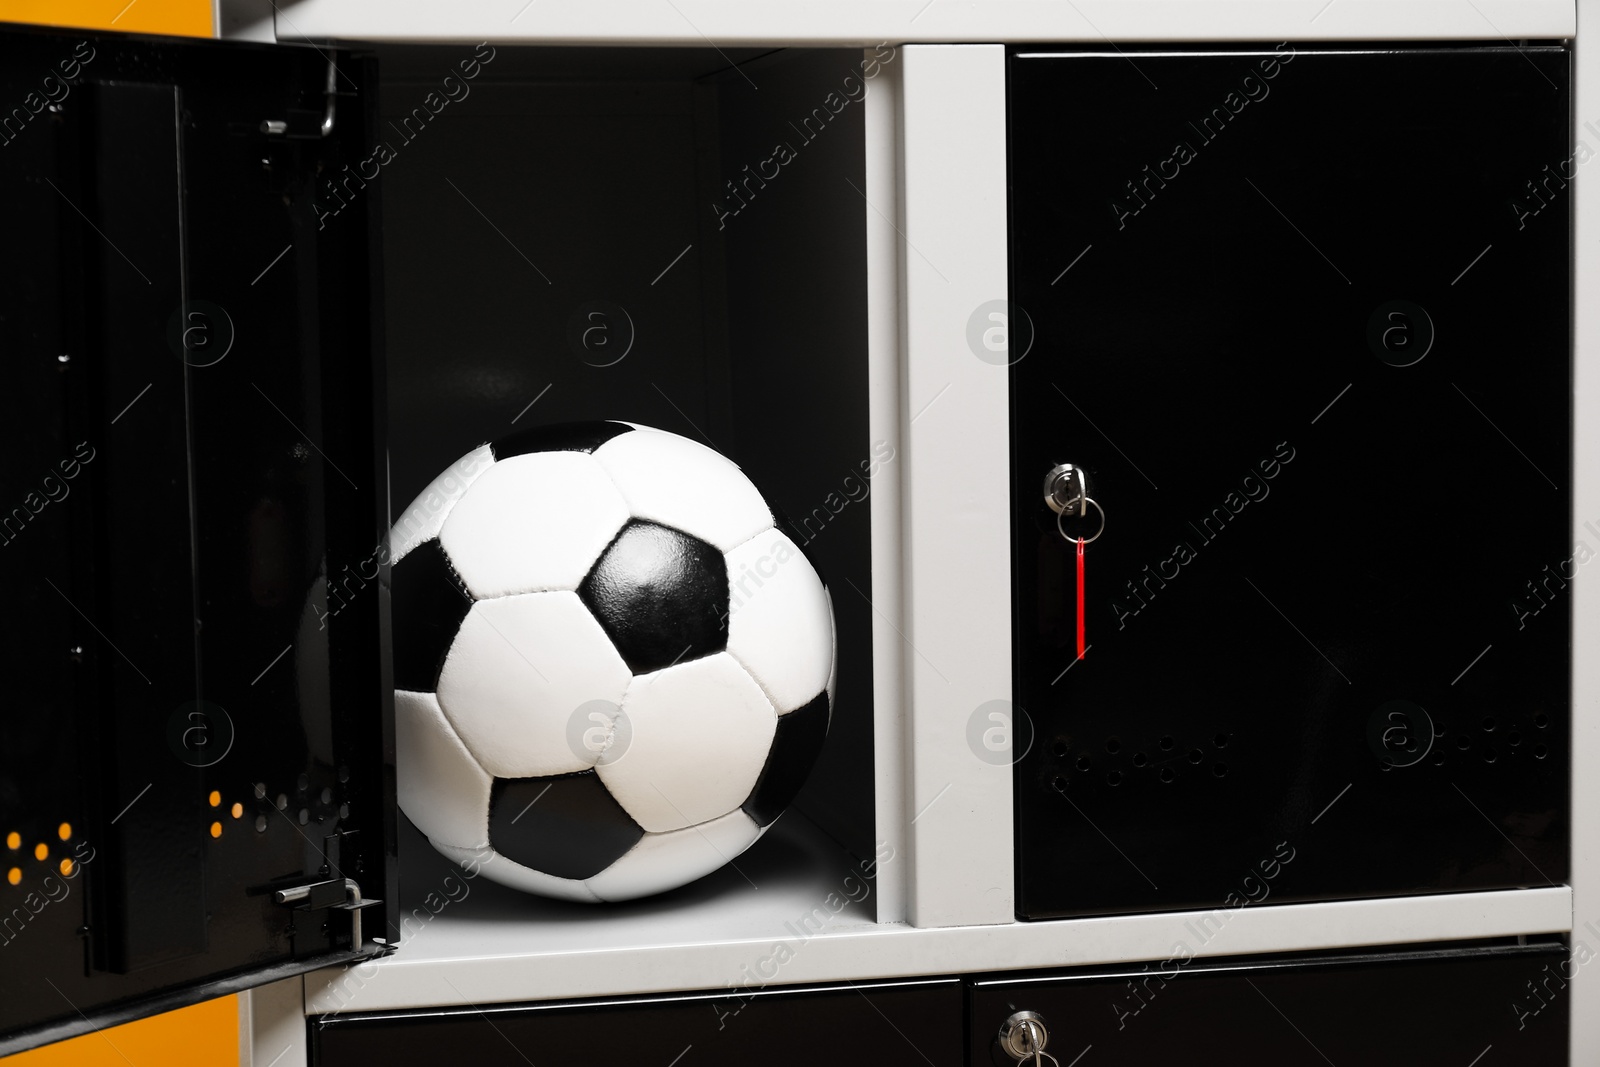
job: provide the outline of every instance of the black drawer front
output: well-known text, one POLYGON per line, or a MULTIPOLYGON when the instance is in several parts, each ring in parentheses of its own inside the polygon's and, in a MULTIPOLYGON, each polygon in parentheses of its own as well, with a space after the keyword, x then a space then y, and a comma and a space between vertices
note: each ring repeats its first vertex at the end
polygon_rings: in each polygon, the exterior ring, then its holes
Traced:
POLYGON ((754 1062, 772 1067, 816 1067, 820 1064, 926 1064, 930 1067, 958 1067, 964 1062, 963 988, 955 978, 891 984, 863 983, 798 990, 753 992, 747 988, 658 999, 580 1002, 377 1015, 332 1016, 311 1020, 312 1063, 318 1067, 354 1067, 371 1063, 426 1064, 470 1063, 474 1067, 514 1067, 638 1063, 666 1067, 746 1067, 754 1062))
POLYGON ((1302 960, 1227 962, 1186 961, 1183 956, 1102 975, 977 982, 972 989, 971 1064, 1010 1067, 1014 1062, 1000 1050, 997 1035, 1003 1022, 1016 1010, 1034 1011, 1042 1016, 1049 1035, 1047 1050, 1065 1067, 1082 1058, 1082 1064, 1225 1063, 1235 1067, 1413 1067, 1424 1065, 1563 1067, 1567 1062, 1569 980, 1579 964, 1560 945, 1542 947, 1302 960))
POLYGON ((1569 583, 1600 535, 1571 536, 1570 178, 1574 171, 1566 47, 1253 47, 1194 53, 1013 54, 1009 73, 1012 290, 1035 332, 1012 372, 1016 696, 1038 739, 1016 767, 1017 909, 1026 918, 1218 906, 1258 895, 1265 876, 1275 902, 1559 884, 1568 874, 1569 583), (1076 662, 1073 557, 1042 497, 1043 476, 1057 462, 1085 466, 1107 525, 1085 554, 1088 654, 1076 662), (1486 486, 1509 486, 1504 507, 1473 508, 1486 486))

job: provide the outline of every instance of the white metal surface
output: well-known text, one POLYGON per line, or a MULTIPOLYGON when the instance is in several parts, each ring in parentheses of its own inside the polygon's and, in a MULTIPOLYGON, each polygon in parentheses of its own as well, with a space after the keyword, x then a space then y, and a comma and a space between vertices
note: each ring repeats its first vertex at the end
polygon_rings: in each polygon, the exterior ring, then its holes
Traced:
POLYGON ((243 992, 238 995, 239 1023, 239 1067, 305 1067, 308 1062, 307 1031, 305 1022, 304 977, 296 976, 243 992))
MULTIPOLYGON (((902 295, 905 419, 901 459, 906 667, 908 722, 908 921, 919 927, 1006 923, 1013 919, 1011 766, 983 759, 969 742, 969 725, 981 707, 1012 695, 1009 500, 1009 389, 1005 361, 985 361, 969 345, 969 320, 985 306, 1007 295, 1005 57, 1003 47, 918 45, 901 48, 902 295)), ((1005 727, 981 715, 983 731, 1005 727)))
POLYGON ((275 38, 275 24, 272 0, 212 0, 212 16, 213 35, 220 38, 264 42, 272 42, 275 38))
POLYGON ((1013 969, 1080 966, 1142 960, 1159 961, 1188 952, 1200 956, 1312 950, 1566 931, 1571 913, 1571 891, 1561 888, 1245 908, 1229 916, 1224 925, 1195 925, 1207 912, 1124 916, 1042 923, 921 929, 899 924, 862 923, 843 926, 800 943, 774 914, 764 937, 744 931, 721 940, 710 939, 713 923, 693 941, 677 942, 641 931, 619 945, 582 952, 561 949, 508 954, 505 928, 462 924, 444 930, 413 956, 406 953, 367 967, 367 975, 326 970, 307 977, 307 1013, 493 1003, 677 990, 762 988, 759 969, 768 959, 772 985, 1013 969), (792 956, 779 965, 779 944, 791 945, 792 956))
MULTIPOLYGON (((278 39, 348 39, 700 45, 821 44, 864 46, 885 42, 975 42, 1188 40, 1503 39, 1568 37, 1575 29, 1573 0, 1076 0, 1069 2, 1038 0, 680 0, 458 0, 452 3, 424 0, 305 0, 275 5, 278 39)), ((224 11, 239 0, 219 0, 224 11)))
POLYGON ((1269 903, 1204 911, 929 929, 873 922, 869 900, 858 901, 849 860, 817 839, 798 835, 789 842, 795 852, 769 852, 766 865, 738 860, 755 885, 727 877, 721 888, 653 910, 601 911, 538 903, 478 882, 460 902, 443 904, 390 959, 306 976, 306 1009, 309 1014, 525 1001, 681 990, 752 990, 802 983, 1166 959, 1180 953, 1212 956, 1556 932, 1568 929, 1572 894, 1564 887, 1528 890, 1274 906, 1269 903), (804 854, 808 862, 794 865, 781 857, 804 854))
MULTIPOLYGON (((1573 577, 1571 806, 1572 810, 1573 958, 1568 968, 1571 985, 1571 1063, 1600 1063, 1600 932, 1600 655, 1600 587, 1593 568, 1584 567, 1573 577)), ((1574 541, 1600 551, 1600 545, 1585 524, 1600 527, 1600 305, 1600 182, 1594 157, 1600 148, 1600 45, 1580 38, 1575 45, 1574 154, 1580 162, 1572 185, 1575 217, 1574 426, 1574 541)), ((1580 0, 1578 16, 1590 33, 1600 32, 1600 0, 1580 0)))
MULTIPOLYGON (((901 273, 899 135, 902 65, 891 62, 867 85, 865 104, 865 185, 862 209, 865 220, 867 263, 867 322, 869 433, 872 443, 888 442, 898 456, 904 447, 901 432, 905 417, 901 367, 901 273)), ((898 854, 904 853, 908 785, 904 770, 909 740, 904 692, 904 674, 909 651, 902 638, 904 622, 901 541, 903 536, 900 465, 892 462, 874 478, 870 497, 873 617, 874 805, 876 839, 898 854)), ((880 869, 877 881, 876 917, 881 922, 900 922, 907 916, 904 864, 880 869)), ((879 59, 875 48, 864 51, 866 62, 879 59)))

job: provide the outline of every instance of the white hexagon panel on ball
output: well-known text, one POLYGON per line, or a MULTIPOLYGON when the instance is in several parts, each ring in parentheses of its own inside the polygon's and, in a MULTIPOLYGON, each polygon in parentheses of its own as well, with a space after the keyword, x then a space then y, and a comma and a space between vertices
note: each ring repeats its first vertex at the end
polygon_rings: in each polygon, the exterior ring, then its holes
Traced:
POLYGON ((616 421, 538 428, 474 449, 441 475, 404 514, 390 541, 399 805, 441 853, 494 880, 530 893, 584 902, 626 900, 671 889, 715 871, 755 842, 799 792, 824 743, 831 712, 836 653, 829 592, 799 546, 777 528, 771 507, 734 463, 703 445, 669 433, 616 421))

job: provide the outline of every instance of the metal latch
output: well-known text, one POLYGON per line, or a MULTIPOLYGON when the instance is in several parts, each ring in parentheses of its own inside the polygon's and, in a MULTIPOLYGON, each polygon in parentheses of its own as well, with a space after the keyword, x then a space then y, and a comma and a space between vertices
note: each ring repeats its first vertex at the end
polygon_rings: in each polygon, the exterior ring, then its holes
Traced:
POLYGON ((347 878, 335 878, 273 892, 274 903, 295 906, 299 911, 341 910, 351 912, 351 948, 359 951, 364 943, 361 914, 362 909, 380 903, 379 899, 363 899, 359 884, 355 880, 347 878))
MULTIPOLYGON (((326 74, 324 91, 325 103, 319 128, 321 137, 326 138, 334 132, 336 118, 337 70, 335 60, 330 56, 327 60, 326 74)), ((288 121, 281 119, 268 119, 261 122, 259 128, 261 133, 271 136, 283 136, 289 134, 290 126, 288 121)))

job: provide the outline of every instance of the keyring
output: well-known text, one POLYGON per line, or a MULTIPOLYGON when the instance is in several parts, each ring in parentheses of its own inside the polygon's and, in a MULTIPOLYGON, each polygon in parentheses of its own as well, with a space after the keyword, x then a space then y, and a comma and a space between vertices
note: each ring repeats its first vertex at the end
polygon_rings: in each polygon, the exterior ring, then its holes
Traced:
POLYGON ((1099 514, 1101 519, 1100 527, 1092 537, 1084 538, 1079 538, 1068 535, 1062 527, 1062 521, 1066 516, 1065 512, 1058 513, 1057 520, 1058 533, 1067 541, 1075 543, 1081 540, 1085 544, 1091 543, 1099 538, 1105 530, 1106 518, 1104 511, 1093 498, 1083 497, 1084 502, 1088 505, 1092 505, 1099 514))
POLYGON ((1060 1067, 1059 1062, 1054 1056, 1044 1050, 1047 1039, 1040 1024, 1032 1019, 1022 1022, 1019 1028, 1020 1032, 1010 1044, 1017 1050, 1011 1054, 1017 1061, 1017 1067, 1024 1067, 1030 1059, 1038 1067, 1042 1067, 1042 1060, 1048 1060, 1056 1067, 1060 1067))

